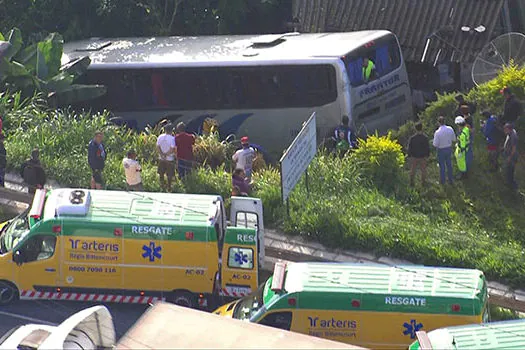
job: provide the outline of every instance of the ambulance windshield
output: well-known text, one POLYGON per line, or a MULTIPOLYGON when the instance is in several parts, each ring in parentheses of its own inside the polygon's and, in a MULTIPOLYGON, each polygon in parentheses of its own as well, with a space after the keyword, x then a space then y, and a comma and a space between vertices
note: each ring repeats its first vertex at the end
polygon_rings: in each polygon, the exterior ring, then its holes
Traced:
POLYGON ((29 209, 24 212, 12 220, 9 224, 4 227, 2 234, 0 237, 0 254, 4 254, 12 250, 17 244, 29 231, 29 220, 28 216, 29 212, 29 209))
POLYGON ((258 312, 260 308, 264 306, 263 293, 266 283, 263 283, 255 292, 239 300, 233 312, 233 317, 240 320, 244 320, 248 321, 254 314, 258 312))

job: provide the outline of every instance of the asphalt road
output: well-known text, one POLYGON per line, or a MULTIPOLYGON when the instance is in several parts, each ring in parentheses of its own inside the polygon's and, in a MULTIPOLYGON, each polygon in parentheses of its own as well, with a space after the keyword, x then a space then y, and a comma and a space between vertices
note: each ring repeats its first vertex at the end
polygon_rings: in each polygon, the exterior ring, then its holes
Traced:
MULTIPOLYGON (((19 326, 32 323, 37 324, 41 324, 58 325, 70 316, 81 310, 97 305, 102 305, 99 303, 75 302, 63 301, 32 301, 19 301, 11 305, 0 307, 0 337, 13 328, 19 326)), ((148 305, 107 303, 101 303, 107 307, 111 313, 116 330, 117 340, 121 338, 126 332, 140 317, 148 307, 148 305)), ((260 273, 260 282, 265 281, 271 274, 271 272, 262 270, 260 273)))
MULTIPOLYGON (((100 305, 99 303, 70 302, 66 301, 20 301, 11 305, 0 307, 0 336, 4 334, 15 327, 31 323, 57 325, 75 313, 91 306, 100 305)), ((111 312, 116 330, 117 339, 120 339, 131 326, 139 319, 142 314, 148 307, 148 305, 120 304, 105 304, 111 312)))

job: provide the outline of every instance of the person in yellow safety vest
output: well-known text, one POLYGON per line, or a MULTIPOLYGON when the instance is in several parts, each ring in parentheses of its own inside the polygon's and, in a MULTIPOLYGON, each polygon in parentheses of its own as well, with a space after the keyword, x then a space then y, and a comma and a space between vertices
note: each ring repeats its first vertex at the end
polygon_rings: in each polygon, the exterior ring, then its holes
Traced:
POLYGON ((363 73, 363 78, 364 82, 368 82, 372 79, 375 74, 375 65, 373 61, 368 58, 364 58, 363 61, 362 71, 363 73))
POLYGON ((467 177, 467 154, 470 143, 470 129, 466 125, 465 119, 461 116, 456 116, 455 123, 458 127, 459 134, 458 137, 458 142, 456 146, 455 154, 458 168, 460 172, 460 178, 463 179, 467 177))

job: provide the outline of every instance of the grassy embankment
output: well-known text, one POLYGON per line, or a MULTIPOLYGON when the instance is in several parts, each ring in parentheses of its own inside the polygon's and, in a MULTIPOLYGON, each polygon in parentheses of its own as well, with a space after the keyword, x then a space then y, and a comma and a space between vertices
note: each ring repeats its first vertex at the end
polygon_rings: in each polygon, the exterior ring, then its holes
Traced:
MULTIPOLYGON (((265 206, 265 221, 271 226, 276 226, 291 234, 297 234, 335 248, 361 250, 431 265, 475 267, 485 271, 490 279, 525 287, 525 236, 522 232, 525 227, 524 202, 521 197, 515 197, 504 188, 502 175, 485 172, 486 161, 483 141, 478 132, 475 153, 476 168, 472 177, 451 187, 442 187, 437 184, 437 165, 431 160, 429 168, 430 185, 426 188, 409 188, 400 145, 386 138, 371 138, 360 150, 341 159, 321 153, 310 166, 310 193, 306 192, 304 183, 300 183, 290 199, 291 215, 287 219, 280 198, 279 174, 275 168, 260 169, 254 176, 256 186, 254 195, 262 198, 265 206)), ((148 191, 158 191, 154 162, 155 130, 150 130, 138 135, 107 125, 104 116, 76 115, 63 112, 49 112, 33 101, 24 104, 5 97, 0 103, 6 111, 7 143, 10 167, 17 168, 33 147, 38 146, 42 151, 42 158, 50 176, 64 184, 74 186, 87 186, 90 176, 86 162, 86 146, 94 131, 100 129, 105 130, 109 157, 105 175, 109 188, 123 188, 124 180, 121 168, 121 161, 126 149, 134 147, 143 161, 145 186, 148 191)), ((175 190, 195 193, 218 193, 226 197, 230 191, 229 158, 233 147, 210 138, 198 139, 197 151, 199 163, 204 164, 185 182, 176 181, 175 190), (214 164, 214 171, 205 164, 214 164)), ((510 69, 497 80, 472 91, 467 97, 485 106, 501 112, 502 100, 498 92, 502 85, 513 86, 521 99, 524 95, 525 70, 510 69)), ((453 94, 442 97, 421 116, 427 132, 433 132, 436 117, 442 113, 452 120, 454 107, 453 94)), ((410 123, 394 136, 404 141, 411 127, 410 123)), ((523 178, 525 167, 521 162, 518 167, 518 179, 523 178)))

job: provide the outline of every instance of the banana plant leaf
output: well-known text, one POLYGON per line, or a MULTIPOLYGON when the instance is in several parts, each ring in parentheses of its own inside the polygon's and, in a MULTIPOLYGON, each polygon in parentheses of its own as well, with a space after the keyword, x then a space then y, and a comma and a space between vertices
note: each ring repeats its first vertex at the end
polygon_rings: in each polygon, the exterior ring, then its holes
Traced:
POLYGON ((25 65, 28 70, 34 72, 36 71, 37 55, 37 43, 33 43, 19 51, 13 59, 14 60, 21 63, 25 65))
POLYGON ((74 76, 74 80, 78 78, 87 72, 88 68, 91 63, 91 59, 87 56, 83 56, 85 57, 78 58, 62 66, 61 71, 74 76))
POLYGON ((64 42, 62 36, 56 33, 52 33, 45 40, 38 43, 37 46, 37 66, 36 72, 39 79, 45 80, 59 73, 61 63, 61 59, 63 51, 63 44, 64 42))
POLYGON ((8 60, 11 60, 20 50, 22 48, 23 42, 21 31, 17 28, 13 28, 9 33, 8 38, 8 42, 10 43, 10 47, 7 48, 2 57, 8 60))
POLYGON ((53 92, 60 93, 69 89, 72 85, 75 79, 75 78, 72 74, 68 74, 68 72, 62 72, 41 84, 41 90, 48 94, 53 92))
POLYGON ((65 106, 74 104, 83 101, 94 99, 102 96, 106 94, 107 90, 106 86, 98 85, 84 85, 77 84, 69 86, 69 89, 63 91, 59 93, 54 92, 48 95, 48 99, 52 105, 56 107, 61 106, 65 106))

